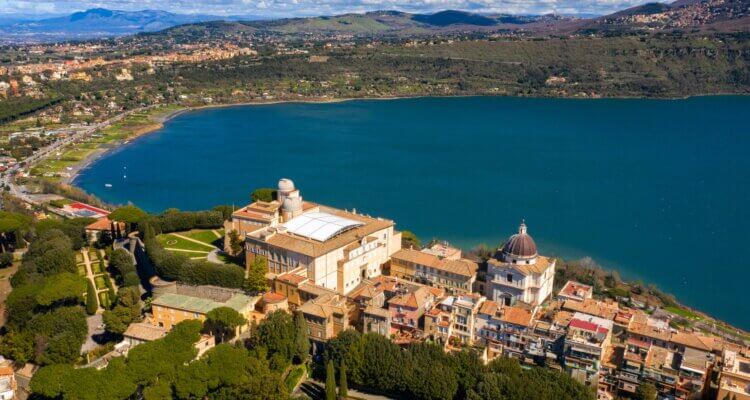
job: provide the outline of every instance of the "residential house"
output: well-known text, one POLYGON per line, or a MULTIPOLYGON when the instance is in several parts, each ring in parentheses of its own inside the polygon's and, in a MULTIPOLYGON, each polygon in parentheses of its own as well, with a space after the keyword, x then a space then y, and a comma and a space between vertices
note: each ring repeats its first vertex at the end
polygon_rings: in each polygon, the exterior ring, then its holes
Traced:
POLYGON ((573 377, 586 384, 593 385, 598 385, 600 367, 611 338, 613 321, 577 312, 570 321, 564 343, 563 362, 565 367, 573 377))

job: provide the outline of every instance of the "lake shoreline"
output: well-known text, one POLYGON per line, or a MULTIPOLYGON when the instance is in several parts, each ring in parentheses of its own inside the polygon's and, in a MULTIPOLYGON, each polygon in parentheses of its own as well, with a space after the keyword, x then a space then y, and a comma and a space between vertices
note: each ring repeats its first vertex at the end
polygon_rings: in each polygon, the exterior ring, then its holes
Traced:
MULTIPOLYGON (((591 136, 587 139, 584 147, 587 152, 596 152, 596 148, 591 148, 590 145, 607 145, 598 149, 607 151, 611 148, 608 143, 599 143, 601 136, 610 131, 625 131, 634 133, 642 130, 642 126, 648 128, 649 125, 656 126, 660 126, 660 121, 664 120, 664 115, 660 112, 647 112, 644 110, 659 109, 671 110, 669 115, 683 115, 685 107, 692 109, 698 109, 702 107, 703 101, 714 105, 717 101, 721 104, 739 104, 746 104, 744 99, 733 100, 731 99, 702 100, 697 103, 692 101, 685 104, 684 108, 682 104, 674 104, 670 105, 671 102, 649 102, 642 106, 637 102, 634 104, 630 102, 572 102, 560 103, 553 101, 551 103, 547 102, 526 102, 522 101, 502 100, 488 99, 489 103, 494 105, 476 109, 483 114, 492 113, 496 110, 505 109, 511 120, 506 119, 507 123, 503 125, 505 130, 510 131, 518 131, 518 126, 514 126, 512 121, 533 121, 529 122, 514 123, 517 125, 527 125, 531 124, 541 132, 550 132, 551 124, 555 125, 561 122, 567 122, 568 127, 575 127, 575 131, 585 127, 584 134, 587 128, 585 126, 579 127, 581 123, 580 116, 584 114, 575 113, 571 114, 569 110, 595 110, 600 111, 609 109, 613 109, 613 114, 607 114, 606 118, 602 116, 597 117, 598 113, 592 114, 593 122, 582 125, 604 126, 614 120, 615 121, 619 120, 618 115, 628 115, 628 110, 630 110, 630 115, 639 115, 639 119, 641 114, 632 114, 632 112, 637 112, 644 111, 643 116, 652 118, 641 121, 640 119, 632 124, 628 123, 625 128, 615 125, 603 132, 600 128, 593 129, 589 129, 591 136), (541 124, 537 121, 528 118, 530 114, 517 114, 518 109, 532 109, 536 111, 531 111, 532 115, 541 112, 540 110, 548 109, 548 112, 559 108, 562 104, 564 111, 559 115, 553 114, 543 120, 556 121, 561 121, 541 124), (510 127, 504 127, 510 123, 510 127), (593 139, 594 143, 588 143, 593 139)), ((401 110, 409 106, 409 110, 415 111, 422 110, 419 114, 413 115, 409 118, 418 118, 418 116, 432 118, 432 116, 439 117, 432 114, 430 110, 435 110, 435 107, 440 107, 436 110, 444 110, 440 113, 446 116, 445 112, 451 109, 456 110, 456 115, 452 116, 455 117, 463 118, 465 113, 471 114, 478 111, 472 111, 473 104, 486 104, 484 99, 475 98, 479 96, 469 96, 477 99, 469 99, 464 101, 460 101, 456 103, 449 101, 438 101, 436 102, 431 100, 419 102, 415 102, 419 107, 413 106, 411 101, 397 104, 378 104, 371 102, 366 102, 372 99, 327 99, 323 101, 291 101, 257 102, 246 103, 221 104, 202 106, 198 107, 184 108, 178 110, 174 110, 169 113, 162 116, 162 119, 166 121, 176 117, 188 111, 215 108, 240 107, 247 105, 265 105, 283 103, 321 103, 340 102, 356 100, 363 100, 363 102, 348 106, 340 107, 316 107, 308 109, 301 107, 290 107, 289 110, 303 110, 303 115, 311 113, 315 115, 314 120, 315 124, 310 126, 314 127, 318 126, 319 121, 337 121, 335 122, 326 124, 327 128, 320 130, 322 134, 326 132, 336 132, 339 125, 339 119, 334 116, 339 115, 347 115, 352 117, 345 120, 341 120, 341 123, 352 123, 357 126, 364 124, 362 128, 372 129, 372 127, 366 125, 374 122, 381 123, 378 121, 388 120, 388 114, 379 114, 385 109, 389 109, 392 111, 401 110), (357 116, 350 113, 355 110, 360 110, 364 108, 363 118, 366 119, 362 122, 357 122, 357 116), (366 110, 373 109, 374 113, 370 116, 372 120, 368 122, 366 110), (345 112, 345 114, 340 113, 345 112)), ((271 118, 275 121, 287 114, 287 108, 274 107, 273 109, 264 110, 251 107, 245 109, 235 110, 219 113, 205 113, 205 118, 213 120, 205 125, 189 125, 191 128, 181 128, 179 131, 187 134, 189 130, 189 136, 184 136, 180 135, 176 136, 158 134, 158 138, 154 139, 157 142, 155 144, 151 143, 152 139, 140 142, 131 148, 149 147, 149 156, 144 153, 145 159, 152 159, 154 154, 159 154, 159 148, 165 148, 161 143, 169 143, 169 148, 173 148, 176 154, 184 154, 178 150, 180 142, 191 143, 204 143, 204 138, 213 138, 213 134, 219 134, 220 132, 226 132, 221 136, 235 144, 232 146, 242 146, 242 140, 236 142, 237 138, 230 134, 233 130, 225 125, 219 128, 213 129, 214 123, 225 118, 225 115, 235 115, 238 120, 243 120, 249 118, 264 120, 264 115, 275 115, 271 118), (174 138, 174 140, 169 140, 167 136, 174 138), (206 129, 211 129, 210 131, 202 132, 206 129)), ((130 197, 112 196, 109 191, 99 188, 106 182, 112 182, 117 188, 119 185, 111 179, 119 179, 116 172, 118 168, 121 169, 123 164, 134 159, 131 157, 142 157, 140 152, 136 153, 130 153, 129 150, 126 154, 114 155, 112 161, 102 163, 103 172, 109 170, 108 176, 97 180, 90 180, 89 172, 85 174, 86 178, 78 180, 81 185, 88 188, 93 193, 99 193, 107 198, 114 203, 121 203, 130 199, 138 204, 144 201, 143 206, 148 209, 154 210, 158 210, 161 205, 178 207, 186 209, 201 209, 199 207, 208 207, 204 204, 213 204, 222 201, 218 196, 202 196, 205 197, 214 197, 215 203, 208 203, 204 202, 200 204, 195 204, 195 201, 175 201, 174 204, 170 203, 169 197, 161 196, 165 200, 160 200, 162 203, 153 204, 149 205, 147 201, 153 201, 148 199, 144 200, 143 196, 139 196, 132 192, 134 197, 130 197), (104 166, 111 165, 117 165, 113 168, 104 166)), ((405 211, 393 210, 394 206, 398 206, 403 210, 410 210, 410 205, 408 201, 404 204, 398 203, 393 206, 384 208, 378 205, 382 209, 374 211, 382 215, 386 215, 400 221, 404 224, 408 224, 408 227, 416 230, 418 234, 435 234, 439 237, 444 237, 448 240, 452 241, 454 240, 458 241, 458 238, 449 236, 453 231, 453 236, 464 236, 474 238, 476 232, 467 232, 467 236, 461 231, 467 227, 449 225, 441 227, 422 227, 420 230, 419 226, 422 217, 418 214, 413 214, 412 211, 418 212, 418 210, 405 211)), ((610 248, 609 242, 613 243, 618 241, 616 238, 607 241, 607 246, 606 251, 612 251, 612 253, 604 253, 604 249, 598 241, 594 240, 575 240, 571 242, 564 242, 570 244, 573 248, 586 249, 586 254, 592 254, 598 261, 608 254, 616 255, 615 259, 609 260, 605 267, 609 270, 621 270, 626 271, 632 266, 632 262, 626 257, 616 256, 628 252, 630 250, 624 250, 620 251, 617 246, 610 248)), ((695 301, 696 299, 689 296, 682 297, 681 295, 687 292, 683 289, 676 289, 674 285, 664 284, 664 291, 674 293, 687 303, 698 307, 696 308, 690 308, 694 310, 706 309, 708 312, 704 314, 710 315, 714 314, 718 315, 722 315, 723 311, 717 313, 717 310, 707 306, 703 308, 703 304, 695 301)), ((314 196, 320 199, 320 192, 330 191, 331 188, 324 185, 322 187, 320 182, 315 183, 317 178, 308 173, 297 171, 291 171, 290 175, 300 180, 300 182, 306 182, 307 185, 316 186, 318 193, 314 196)), ((665 141, 657 141, 638 139, 636 134, 632 139, 627 140, 628 145, 634 145, 642 148, 644 143, 649 143, 646 147, 653 150, 660 147, 665 144, 665 141)), ((343 207, 347 207, 353 204, 361 205, 361 207, 374 207, 365 199, 357 199, 358 193, 350 193, 345 197, 341 197, 342 201, 347 201, 352 204, 337 204, 343 207)), ((518 215, 521 217, 533 218, 534 220, 541 221, 544 219, 541 215, 534 216, 530 214, 524 204, 518 205, 508 204, 512 209, 526 215, 518 215)), ((227 199, 240 199, 244 194, 237 195, 233 191, 231 186, 225 187, 217 186, 217 192, 224 193, 227 199)), ((654 170, 662 171, 662 168, 655 165, 647 164, 644 167, 643 161, 639 157, 637 166, 645 171, 654 170)), ((656 229, 650 229, 643 225, 633 228, 634 222, 630 226, 624 225, 623 229, 630 231, 637 230, 641 232, 652 231, 659 231, 656 229)), ((487 226, 492 225, 496 226, 500 224, 504 227, 508 222, 498 218, 503 216, 501 215, 492 217, 492 222, 482 224, 487 226)), ((351 138, 357 143, 356 139, 360 136, 365 137, 367 144, 373 144, 372 133, 361 133, 351 138)), ((649 274, 643 275, 638 274, 644 281, 657 283, 659 282, 664 283, 664 279, 656 279, 649 274)), ((148 171, 132 171, 134 174, 128 173, 128 180, 134 179, 138 176, 147 176, 148 171)), ((216 161, 216 151, 211 151, 207 153, 203 152, 206 148, 204 144, 199 146, 203 146, 204 150, 201 150, 201 154, 210 159, 216 161)), ((555 137, 549 137, 545 133, 544 137, 547 139, 555 139, 554 143, 547 141, 547 143, 558 145, 561 143, 568 147, 567 141, 558 143, 557 139, 561 138, 558 134, 552 135, 555 137)), ((545 229, 547 232, 542 233, 554 242, 556 233, 554 229, 545 229)), ((420 137, 418 133, 414 133, 411 138, 417 143, 424 143, 424 137, 420 137)), ((287 123, 278 127, 274 126, 273 130, 285 131, 289 129, 291 124, 287 123)), ((218 167, 221 165, 212 163, 203 167, 195 167, 199 170, 207 170, 210 168, 218 167)), ((438 127, 447 131, 451 131, 451 125, 443 123, 448 122, 448 118, 438 127)), ((438 136, 437 141, 433 141, 433 146, 437 146, 443 149, 446 143, 442 142, 438 136)), ((555 189, 556 196, 560 196, 559 188, 563 191, 562 195, 566 195, 565 191, 565 187, 570 187, 570 185, 564 185, 555 189)), ((294 136, 295 140, 304 140, 304 133, 309 131, 303 127, 301 137, 298 133, 294 136)), ((384 128, 379 126, 373 129, 380 133, 383 129, 393 128, 394 125, 386 124, 384 128)), ((188 118, 203 121, 204 113, 199 115, 193 115, 188 118)), ((272 164, 268 165, 266 165, 265 170, 276 170, 279 169, 272 164)), ((336 202, 335 198, 321 198, 319 201, 336 202)), ((524 177, 530 173, 534 174, 533 170, 528 170, 528 168, 524 168, 524 177)), ((398 184, 399 179, 393 176, 394 181, 389 181, 389 184, 398 184)), ((485 136, 485 138, 491 142, 498 136, 485 136)), ((170 165, 177 165, 180 161, 174 157, 167 158, 175 158, 170 165)), ((570 219, 567 221, 561 221, 560 223, 567 226, 572 223, 570 219)), ((476 127, 477 132, 483 132, 487 130, 480 126, 476 127)), ((211 143, 216 141, 215 137, 214 139, 205 139, 205 143, 211 143)), ((692 146, 681 151, 689 150, 693 155, 694 149, 692 146)), ((671 202, 666 204, 673 205, 674 200, 671 196, 667 199, 671 202)), ((625 136, 622 133, 614 135, 618 138, 625 138, 625 136)), ((258 179, 254 179, 251 185, 258 186, 258 179)), ((238 182, 243 178, 238 179, 235 177, 230 179, 231 181, 238 182)), ((507 143, 503 142, 503 146, 513 146, 513 143, 507 143)), ((558 253, 556 254, 571 259, 576 259, 566 257, 566 253, 558 253)), ((546 180, 546 173, 536 178, 542 178, 546 180)), ((626 153, 618 152, 619 157, 623 157, 626 153)), ((325 134, 321 139, 316 139, 316 146, 320 140, 325 138, 325 134)), ((567 147, 562 150, 570 152, 571 148, 567 147)), ((227 155, 232 156, 224 151, 220 157, 227 155)), ((362 155, 364 158, 359 161, 367 161, 366 155, 362 155)), ((622 119, 626 121, 632 118, 626 116, 622 119)), ((330 149, 335 149, 328 146, 324 146, 321 148, 330 149)), ((91 176, 103 174, 91 172, 91 176)), ((521 139, 520 143, 525 145, 525 140, 521 139)), ((450 139, 451 146, 456 139, 450 139)), ((450 151, 450 156, 453 157, 454 151, 450 151)), ((575 150, 584 150, 582 149, 576 149, 570 154, 575 154, 575 150)), ((155 193, 152 195, 159 197, 159 193, 155 193)), ((636 222, 644 223, 648 221, 645 220, 636 222)), ((393 115, 404 115, 400 112, 393 115)), ((203 192, 206 189, 195 189, 203 192)), ((583 133, 579 132, 575 134, 579 136, 583 133)), ((624 243, 628 241, 622 240, 618 242, 624 243)), ((252 140, 258 139, 262 140, 262 136, 252 140)), ((130 172, 130 164, 128 164, 128 171, 130 172)), ((572 222, 579 223, 581 219, 572 222)), ((639 193, 639 189, 632 192, 639 193)), ((691 283, 690 287, 698 283, 691 283)), ((627 137, 634 136, 629 133, 627 137)), ((262 181, 269 178, 265 176, 262 181)), ((262 164, 269 160, 264 161, 260 161, 262 164)), ((399 159, 394 159, 397 164, 399 159)), ((235 160, 234 165, 240 160, 235 160)), ((485 240, 480 235, 479 239, 485 240)), ((472 120, 476 120, 476 114, 472 120)), ((705 118, 699 118, 701 122, 705 118)), ((338 137, 335 133, 332 137, 338 137)), ((249 135, 254 138, 257 135, 249 135)), ((349 149, 345 145, 344 150, 349 149)), ((487 157, 477 157, 480 158, 487 159, 487 157)), ((376 100, 387 100, 385 99, 373 99, 376 100)), ((286 162, 281 165, 287 166, 286 162)), ((429 97, 430 100, 436 97, 429 97)), ((471 148, 476 151, 473 145, 471 148)), ((390 173, 385 176, 392 176, 390 173)), ((668 265, 666 262, 661 265, 668 265)), ((670 136, 666 134, 666 139, 670 136)), ((220 181, 215 183, 220 185, 220 181)), ((198 195, 202 193, 195 193, 195 195, 198 195)), ((603 236, 594 234, 593 236, 603 236)), ((447 99, 453 98, 453 95, 447 99)), ((713 126, 713 122, 712 124, 706 126, 713 126)), ((475 160, 472 156, 472 162, 475 160)), ((525 164, 523 161, 519 164, 525 164)), ((572 164, 574 167, 578 164, 572 164)), ((607 163, 602 165, 606 167, 607 163)), ((328 177, 327 180, 334 177, 328 177)), ((636 268, 632 271, 638 271, 636 268)), ((629 162, 628 158, 624 159, 629 162)), ((518 146, 518 142, 514 145, 518 146)), ((263 171, 255 171, 259 173, 263 171)), ((450 178, 449 174, 446 178, 450 178)), ((129 192, 126 196, 130 196, 129 192)), ((574 235, 579 237, 582 235, 574 235)), ((296 129, 296 126, 291 129, 296 129)), ((715 141, 710 142, 715 144, 715 141)), ((674 264, 669 262, 669 265, 674 264)), ((171 133, 172 128, 169 129, 171 133)), ((533 178, 534 175, 529 176, 533 178)), ((297 115, 295 113, 291 115, 297 115)), ((443 119, 442 117, 437 119, 443 119)), ((462 149, 460 147, 456 149, 462 149)), ((254 176, 258 176, 256 173, 254 176)), ((157 188, 156 192, 159 192, 157 188)), ((502 214, 508 214, 506 212, 502 214)), ((395 124, 397 126, 401 125, 395 124)), ((497 128, 492 129, 497 130, 497 128)), ((229 153, 234 153, 230 151, 229 153)), ((629 171, 629 169, 624 170, 629 171)), ((392 203, 393 201, 388 201, 392 203)))
MULTIPOLYGON (((129 143, 138 138, 155 132, 163 128, 165 123, 182 114, 195 111, 236 107, 288 104, 331 104, 355 101, 385 101, 419 99, 440 99, 486 97, 505 97, 523 99, 546 99, 550 97, 536 96, 511 96, 479 94, 477 95, 426 95, 348 98, 326 99, 274 100, 265 100, 234 103, 211 104, 198 106, 185 106, 154 119, 155 125, 144 130, 109 148, 96 151, 73 165, 69 176, 61 179, 61 183, 76 186, 74 182, 82 170, 98 159, 114 150, 129 143)), ((746 93, 715 93, 711 94, 688 95, 680 97, 657 98, 651 97, 566 97, 558 99, 565 100, 595 101, 600 100, 666 100, 677 101, 700 97, 725 96, 750 96, 746 93)))

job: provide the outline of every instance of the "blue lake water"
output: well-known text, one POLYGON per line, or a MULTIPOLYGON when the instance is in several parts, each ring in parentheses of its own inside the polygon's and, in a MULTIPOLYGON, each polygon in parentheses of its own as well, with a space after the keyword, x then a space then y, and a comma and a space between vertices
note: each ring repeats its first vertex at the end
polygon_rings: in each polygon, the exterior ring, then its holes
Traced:
POLYGON ((219 204, 245 205, 254 187, 273 187, 281 176, 293 179, 305 199, 394 219, 398 228, 412 230, 425 241, 435 237, 469 249, 480 243, 495 245, 514 232, 523 217, 542 254, 572 258, 590 256, 603 266, 619 270, 623 276, 655 284, 690 305, 750 330, 750 302, 746 292, 750 281, 750 214, 747 206, 750 199, 750 97, 719 97, 672 100, 575 100, 507 98, 428 98, 386 101, 357 101, 329 104, 285 104, 208 109, 186 113, 169 121, 162 130, 138 139, 102 157, 79 175, 75 184, 111 203, 132 203, 153 212, 173 207, 189 210, 204 209, 219 204))

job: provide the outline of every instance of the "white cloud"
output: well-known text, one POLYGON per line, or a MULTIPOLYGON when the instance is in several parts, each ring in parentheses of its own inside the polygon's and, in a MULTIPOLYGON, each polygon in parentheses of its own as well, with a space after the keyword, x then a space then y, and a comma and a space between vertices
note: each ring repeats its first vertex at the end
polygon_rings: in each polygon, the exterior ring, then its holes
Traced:
POLYGON ((98 7, 127 10, 158 9, 181 13, 202 13, 220 15, 252 15, 274 17, 304 16, 376 10, 398 10, 410 12, 432 12, 447 9, 455 9, 488 13, 535 14, 553 12, 570 14, 575 13, 596 13, 603 14, 646 2, 642 0, 99 0, 95 1, 79 0, 0 0, 0 14, 29 14, 68 13, 98 7))

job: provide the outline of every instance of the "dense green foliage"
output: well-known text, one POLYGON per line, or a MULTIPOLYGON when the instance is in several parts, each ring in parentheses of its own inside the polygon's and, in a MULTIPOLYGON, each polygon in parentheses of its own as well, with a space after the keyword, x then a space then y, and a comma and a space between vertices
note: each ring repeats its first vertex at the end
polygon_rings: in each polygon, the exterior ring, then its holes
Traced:
POLYGON ((266 276, 267 271, 268 273, 267 260, 264 256, 256 255, 249 267, 248 275, 245 281, 244 287, 247 291, 258 293, 268 291, 269 287, 268 280, 266 276))
POLYGON ((36 223, 35 228, 37 235, 41 235, 50 230, 58 230, 64 233, 71 241, 74 250, 79 250, 87 244, 87 238, 85 230, 86 226, 97 220, 93 218, 54 219, 49 219, 49 218, 36 223))
POLYGON ((98 308, 98 303, 96 291, 94 285, 91 281, 87 279, 86 281, 87 285, 86 292, 86 311, 88 315, 94 315, 98 308))
POLYGON ((235 310, 229 307, 218 307, 208 312, 206 315, 205 328, 217 337, 218 342, 223 342, 228 339, 232 338, 237 328, 243 325, 247 322, 243 316, 235 310))
POLYGON ((31 243, 29 250, 25 253, 18 271, 12 278, 12 285, 16 287, 27 281, 32 281, 40 277, 62 272, 67 272, 76 273, 77 271, 73 249, 73 243, 67 235, 58 229, 51 229, 41 233, 36 240, 31 243))
POLYGON ((475 352, 466 351, 456 354, 447 354, 439 347, 429 344, 417 344, 409 346, 405 351, 384 337, 373 333, 362 335, 355 331, 344 331, 337 338, 330 341, 325 353, 325 359, 338 366, 345 364, 347 369, 347 381, 356 385, 400 397, 423 399, 451 399, 455 398, 521 400, 533 399, 546 400, 574 400, 593 399, 593 393, 563 373, 542 368, 522 369, 516 360, 499 358, 484 367, 475 352))
POLYGON ((3 251, 7 251, 17 247, 22 247, 24 235, 29 231, 32 221, 30 217, 24 214, 5 211, 0 211, 0 243, 3 251))
POLYGON ((253 202, 258 201, 270 202, 276 199, 277 195, 277 190, 272 188, 259 188, 254 190, 251 194, 251 199, 253 202))
POLYGON ((0 124, 9 122, 22 117, 32 114, 37 111, 44 109, 61 101, 61 98, 57 97, 38 99, 26 97, 19 98, 2 101, 0 103, 0 124))
POLYGON ((653 383, 641 383, 636 389, 634 397, 635 400, 656 400, 658 394, 657 389, 653 383))
POLYGON ((335 379, 335 371, 334 367, 333 362, 329 360, 326 364, 325 391, 325 396, 326 400, 337 400, 337 395, 335 379))
POLYGON ((72 239, 59 229, 43 229, 38 230, 39 234, 31 243, 16 274, 11 279, 13 290, 6 299, 7 332, 0 340, 0 353, 20 363, 33 361, 43 365, 72 362, 79 358, 79 350, 87 334, 86 313, 82 306, 87 286, 86 280, 77 273, 72 239))
POLYGON ((109 266, 110 270, 115 277, 119 286, 137 286, 139 283, 139 279, 133 259, 129 252, 123 249, 117 249, 112 252, 109 258, 109 266))
POLYGON ((199 338, 201 323, 195 320, 179 323, 165 338, 137 346, 129 351, 128 358, 118 358, 111 361, 107 367, 101 370, 90 368, 75 369, 70 365, 55 365, 43 368, 33 378, 30 385, 34 393, 45 398, 96 399, 126 399, 135 397, 149 399, 270 399, 282 399, 288 397, 279 372, 272 370, 262 347, 249 350, 243 347, 220 344, 195 361, 197 351, 193 345, 199 338))
POLYGON ((402 233, 402 247, 406 248, 421 249, 421 243, 417 236, 413 232, 405 230, 400 233, 402 233))
POLYGON ((154 230, 147 224, 143 230, 143 239, 148 256, 161 278, 197 285, 203 284, 234 288, 242 287, 245 273, 241 267, 230 264, 217 264, 202 260, 192 260, 187 256, 168 251, 161 247, 157 241, 154 230))
POLYGON ((176 209, 167 209, 164 213, 157 215, 149 215, 141 219, 142 224, 147 224, 153 228, 157 234, 183 231, 187 231, 193 229, 212 229, 221 228, 225 219, 224 214, 221 210, 193 211, 180 211, 176 209))
POLYGON ((107 331, 117 334, 122 334, 127 329, 128 325, 141 319, 141 305, 139 288, 136 286, 122 287, 117 295, 117 300, 114 306, 111 310, 106 310, 103 314, 103 321, 106 327, 107 331))

